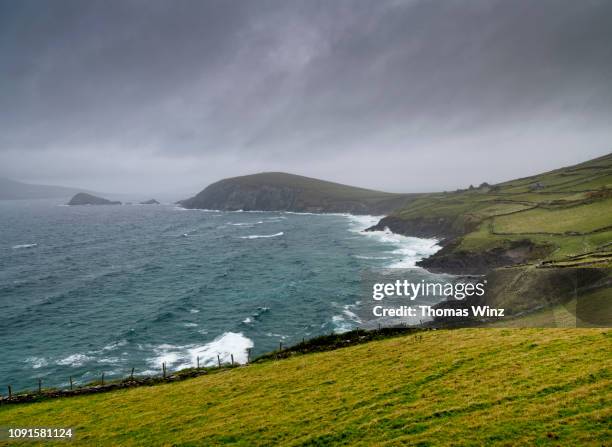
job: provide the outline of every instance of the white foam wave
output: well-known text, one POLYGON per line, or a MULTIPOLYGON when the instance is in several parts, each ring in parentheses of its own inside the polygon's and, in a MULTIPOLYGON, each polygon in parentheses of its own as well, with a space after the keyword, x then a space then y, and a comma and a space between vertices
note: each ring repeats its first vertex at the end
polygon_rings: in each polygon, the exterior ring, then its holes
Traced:
POLYGON ((193 314, 201 312, 197 309, 190 309, 189 312, 193 314))
POLYGON ((168 366, 171 366, 181 360, 181 347, 173 345, 167 344, 163 344, 154 348, 155 357, 149 359, 148 362, 151 366, 156 367, 161 367, 162 363, 164 363, 168 366))
POLYGON ((118 347, 121 347, 127 345, 128 341, 124 339, 117 342, 112 343, 103 347, 102 349, 105 351, 115 349, 118 347))
POLYGON ((20 244, 12 246, 13 249, 18 249, 33 248, 37 246, 36 242, 31 244, 20 244))
POLYGON ((101 354, 110 351, 111 351, 124 346, 128 344, 127 340, 124 339, 119 341, 114 342, 102 347, 101 349, 88 351, 88 354, 94 354, 92 355, 101 354))
POLYGON ((345 214, 344 216, 348 218, 350 222, 350 226, 349 231, 361 233, 366 229, 371 227, 377 224, 384 216, 361 215, 357 215, 345 214))
POLYGON ((24 360, 28 363, 30 363, 33 369, 37 369, 48 365, 48 361, 43 357, 29 357, 24 360))
POLYGON ((188 322, 186 323, 184 323, 183 326, 189 328, 193 327, 197 327, 198 325, 199 324, 188 322))
POLYGON ((180 206, 176 206, 175 205, 174 210, 181 211, 189 211, 208 212, 216 212, 214 213, 222 212, 222 210, 205 209, 193 208, 185 208, 180 206))
POLYGON ((258 221, 256 222, 242 222, 234 223, 230 222, 226 223, 229 225, 236 226, 244 226, 249 227, 265 223, 262 221, 258 221))
POLYGON ((269 332, 265 334, 265 335, 269 337, 279 338, 282 340, 288 339, 287 338, 288 336, 276 333, 269 332))
POLYGON ((334 333, 338 333, 339 334, 343 333, 348 332, 353 329, 353 325, 342 316, 340 315, 336 315, 332 317, 332 323, 334 326, 334 333))
POLYGON ((217 363, 217 356, 218 354, 222 362, 230 362, 232 353, 234 358, 234 362, 243 363, 247 363, 247 349, 253 348, 254 344, 252 340, 246 337, 241 333, 227 332, 206 345, 199 347, 195 347, 188 350, 190 356, 191 363, 194 364, 198 355, 201 363, 208 366, 217 363))
POLYGON ((147 361, 148 363, 159 371, 163 362, 169 368, 178 369, 196 366, 198 356, 201 366, 213 366, 218 363, 218 355, 222 363, 230 363, 232 355, 235 363, 247 363, 247 349, 252 348, 254 345, 252 340, 246 337, 242 333, 226 332, 209 343, 202 346, 194 345, 179 346, 167 344, 163 344, 154 348, 155 356, 147 361))
POLYGON ((121 359, 116 357, 110 357, 106 358, 102 358, 97 360, 98 363, 103 364, 110 364, 112 365, 120 363, 121 359))
MULTIPOLYGON (((363 236, 375 239, 389 246, 392 260, 385 268, 412 268, 416 267, 416 263, 420 260, 430 256, 440 250, 437 239, 429 239, 405 236, 391 232, 387 227, 384 231, 374 231, 366 232, 360 229, 359 231, 363 236)), ((378 222, 378 218, 371 216, 355 216, 360 224, 355 227, 364 229, 378 222), (364 218, 369 217, 373 219, 368 221, 364 218)))
POLYGON ((362 323, 362 320, 353 311, 357 306, 360 302, 358 301, 357 303, 344 305, 342 309, 342 313, 338 315, 334 315, 332 318, 332 323, 334 327, 334 333, 342 333, 347 332, 354 329, 358 324, 362 323))
POLYGON ((92 358, 86 355, 82 354, 73 354, 55 362, 59 365, 66 366, 71 366, 75 367, 77 366, 81 366, 92 359, 92 358))
POLYGON ((285 235, 284 234, 284 232, 279 232, 274 234, 268 235, 252 235, 239 237, 242 239, 250 239, 267 238, 271 238, 281 236, 285 235))
POLYGON ((248 317, 245 318, 242 322, 242 323, 247 324, 251 324, 260 319, 261 316, 270 310, 270 308, 268 307, 258 307, 257 310, 248 317))

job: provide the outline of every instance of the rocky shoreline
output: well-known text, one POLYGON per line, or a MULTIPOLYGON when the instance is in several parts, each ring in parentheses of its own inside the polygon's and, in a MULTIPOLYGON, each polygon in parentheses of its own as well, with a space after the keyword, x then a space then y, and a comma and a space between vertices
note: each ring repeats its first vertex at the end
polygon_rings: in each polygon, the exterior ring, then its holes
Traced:
POLYGON ((537 248, 530 240, 511 242, 507 248, 498 248, 477 253, 464 251, 457 251, 458 239, 468 229, 457 230, 451 221, 443 218, 431 219, 424 218, 410 219, 404 219, 394 216, 386 216, 375 225, 365 231, 383 231, 387 229, 397 234, 412 237, 440 239, 439 243, 443 248, 433 255, 417 262, 417 265, 435 273, 444 273, 460 275, 480 275, 485 274, 496 268, 525 263, 537 248))

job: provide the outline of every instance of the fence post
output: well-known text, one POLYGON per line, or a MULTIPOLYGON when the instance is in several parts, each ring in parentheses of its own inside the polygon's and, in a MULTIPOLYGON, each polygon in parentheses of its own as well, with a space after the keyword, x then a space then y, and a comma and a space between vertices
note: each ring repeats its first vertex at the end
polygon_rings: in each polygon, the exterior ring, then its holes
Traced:
POLYGON ((234 363, 234 357, 232 353, 231 355, 231 364, 233 367, 234 363))
POLYGON ((40 377, 38 380, 38 393, 41 394, 41 383, 42 381, 40 377))
POLYGON ((200 367, 199 356, 197 356, 197 369, 201 368, 200 367))
POLYGON ((134 371, 134 367, 132 367, 131 371, 130 380, 133 381, 134 371))
POLYGON ((279 344, 279 352, 282 351, 282 341, 280 341, 279 344))
POLYGON ((104 371, 102 374, 101 381, 101 385, 104 385, 104 371))
POLYGON ((11 385, 8 385, 8 393, 10 399, 12 396, 12 389, 11 385))
POLYGON ((69 379, 70 383, 70 390, 73 390, 73 379, 71 375, 69 379))
POLYGON ((164 361, 162 364, 163 378, 166 378, 166 364, 164 361))
POLYGON ((221 367, 220 355, 218 354, 217 356, 218 360, 218 365, 220 369, 221 367))
POLYGON ((252 348, 247 348, 247 364, 250 363, 250 359, 251 353, 252 348))

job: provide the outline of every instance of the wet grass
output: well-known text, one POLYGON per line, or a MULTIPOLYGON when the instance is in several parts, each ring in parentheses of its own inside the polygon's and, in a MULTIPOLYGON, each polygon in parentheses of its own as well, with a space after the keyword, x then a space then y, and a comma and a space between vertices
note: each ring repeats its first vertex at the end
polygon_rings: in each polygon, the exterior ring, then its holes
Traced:
POLYGON ((287 446, 324 445, 548 445, 604 445, 609 441, 612 406, 610 400, 612 335, 607 329, 464 329, 424 332, 419 340, 412 335, 374 341, 332 351, 293 356, 283 360, 263 362, 175 383, 20 405, 0 406, 0 427, 21 426, 73 427, 76 435, 74 445, 279 445, 287 446))

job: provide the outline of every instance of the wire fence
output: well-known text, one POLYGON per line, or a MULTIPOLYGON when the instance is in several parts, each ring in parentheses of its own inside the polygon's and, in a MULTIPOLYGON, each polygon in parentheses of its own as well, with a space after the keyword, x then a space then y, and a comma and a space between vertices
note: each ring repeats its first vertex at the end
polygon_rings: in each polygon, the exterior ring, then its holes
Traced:
POLYGON ((136 370, 133 366, 129 375, 118 379, 106 380, 105 373, 101 373, 99 379, 77 387, 73 376, 69 376, 69 386, 63 387, 43 388, 44 380, 38 377, 35 390, 23 390, 19 392, 15 392, 11 384, 6 385, 6 394, 0 394, 0 405, 4 404, 30 402, 45 399, 98 393, 120 389, 174 382, 243 366, 247 366, 254 362, 260 362, 272 360, 279 360, 297 354, 328 351, 381 338, 414 333, 413 342, 421 342, 424 336, 420 333, 430 329, 400 326, 385 327, 378 325, 377 329, 368 330, 358 329, 340 334, 329 334, 307 340, 303 338, 301 342, 286 348, 280 340, 278 350, 273 351, 252 359, 252 348, 247 348, 247 360, 245 364, 241 364, 235 361, 234 355, 230 354, 229 362, 222 362, 221 353, 217 354, 217 364, 213 366, 201 366, 200 359, 197 355, 195 366, 174 371, 170 371, 166 362, 161 362, 159 375, 147 375, 139 376, 135 374, 136 370))

